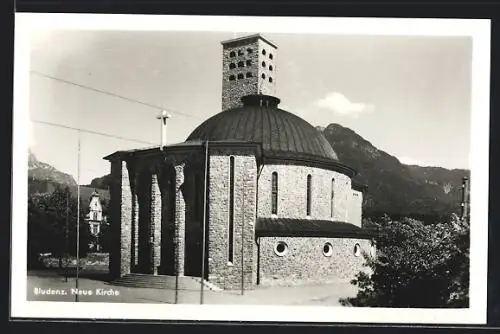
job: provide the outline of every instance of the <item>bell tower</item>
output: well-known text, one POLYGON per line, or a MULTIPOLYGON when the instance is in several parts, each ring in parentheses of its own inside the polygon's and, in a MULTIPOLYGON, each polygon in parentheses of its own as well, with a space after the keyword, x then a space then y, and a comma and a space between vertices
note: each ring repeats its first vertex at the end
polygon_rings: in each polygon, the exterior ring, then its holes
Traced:
POLYGON ((262 94, 275 96, 276 75, 276 67, 277 45, 259 34, 248 36, 229 40, 221 42, 223 47, 222 64, 222 111, 233 108, 242 106, 241 97, 248 95, 262 94))

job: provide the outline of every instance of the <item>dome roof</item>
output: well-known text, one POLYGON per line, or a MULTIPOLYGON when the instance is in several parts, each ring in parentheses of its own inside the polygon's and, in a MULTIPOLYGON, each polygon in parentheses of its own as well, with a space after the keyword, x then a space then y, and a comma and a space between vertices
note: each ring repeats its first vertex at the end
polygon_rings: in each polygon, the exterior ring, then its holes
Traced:
POLYGON ((289 112, 278 108, 279 99, 265 95, 252 95, 243 97, 243 106, 220 112, 200 124, 189 136, 185 142, 199 140, 220 141, 235 140, 261 143, 264 156, 283 158, 315 158, 338 161, 337 155, 323 134, 310 124, 301 118, 289 112))

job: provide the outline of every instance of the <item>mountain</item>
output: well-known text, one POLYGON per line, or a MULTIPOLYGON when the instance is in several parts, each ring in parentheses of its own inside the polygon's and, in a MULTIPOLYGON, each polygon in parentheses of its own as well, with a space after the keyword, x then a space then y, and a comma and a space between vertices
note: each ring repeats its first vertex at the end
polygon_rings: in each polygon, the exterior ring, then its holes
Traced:
POLYGON ((460 211, 462 176, 470 177, 470 171, 462 169, 449 170, 441 167, 425 167, 403 164, 395 157, 377 148, 352 130, 337 124, 331 124, 324 128, 318 128, 325 136, 336 152, 340 161, 352 167, 359 172, 355 180, 368 186, 363 204, 365 216, 373 216, 385 213, 390 215, 413 216, 418 218, 433 217, 430 219, 438 219, 460 211))
POLYGON ((77 184, 74 178, 70 175, 62 172, 58 170, 52 166, 46 163, 39 161, 33 153, 34 152, 29 151, 28 164, 28 176, 30 181, 38 182, 39 183, 43 182, 53 184, 59 184, 71 186, 76 186, 77 184))
POLYGON ((93 179, 89 185, 86 186, 100 189, 109 189, 111 182, 111 175, 109 174, 93 179))
MULTIPOLYGON (((49 164, 39 161, 33 153, 34 152, 29 151, 28 164, 28 191, 30 194, 39 193, 50 193, 58 187, 69 187, 70 192, 73 197, 77 197, 78 190, 77 183, 71 175, 61 172, 49 164)), ((94 185, 84 186, 80 185, 80 196, 83 200, 83 203, 87 203, 90 198, 92 193, 96 191, 104 202, 109 202, 109 194, 108 187, 94 185)))

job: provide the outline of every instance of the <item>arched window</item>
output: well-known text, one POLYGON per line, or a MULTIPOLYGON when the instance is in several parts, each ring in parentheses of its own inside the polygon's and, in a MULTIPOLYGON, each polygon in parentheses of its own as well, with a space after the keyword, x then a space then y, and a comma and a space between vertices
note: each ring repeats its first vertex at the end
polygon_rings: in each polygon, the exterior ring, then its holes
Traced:
POLYGON ((242 50, 238 50, 238 55, 240 56, 244 54, 244 52, 242 50))
POLYGON ((230 75, 229 78, 230 81, 234 81, 236 79, 235 75, 230 75))
POLYGON ((269 65, 269 70, 272 71, 273 71, 273 66, 271 65, 269 65))
POLYGON ((262 55, 266 55, 266 51, 264 48, 262 51, 262 55))
POLYGON ((253 53, 253 49, 249 48, 247 50, 248 55, 249 54, 253 53))
POLYGON ((243 61, 239 61, 238 63, 238 67, 244 67, 244 62, 243 61))
POLYGON ((247 72, 246 74, 246 78, 250 78, 254 76, 253 75, 251 72, 247 72))
POLYGON ((334 192, 335 180, 336 179, 332 178, 331 183, 331 200, 330 198, 331 204, 331 218, 335 217, 334 216, 334 192))
POLYGON ((271 213, 274 215, 278 214, 277 213, 278 197, 278 176, 277 172, 273 172, 272 175, 272 194, 271 192, 272 199, 271 197, 272 205, 272 209, 271 213))
POLYGON ((273 82, 273 78, 271 77, 269 77, 269 82, 272 83, 273 82))
POLYGON ((263 60, 262 65, 262 67, 266 67, 266 64, 263 60))
POLYGON ((234 171, 235 165, 234 158, 232 155, 229 160, 230 160, 229 167, 229 205, 228 240, 228 262, 233 263, 234 253, 234 171))
POLYGON ((307 177, 307 210, 306 208, 307 216, 310 216, 311 214, 311 186, 312 176, 309 174, 307 177))
POLYGON ((247 60, 246 63, 247 66, 249 66, 253 63, 252 62, 251 60, 247 60))
POLYGON ((237 54, 233 51, 231 51, 229 56, 231 57, 235 57, 236 55, 237 54))
POLYGON ((263 72, 261 76, 263 80, 264 79, 266 78, 266 77, 264 73, 263 72))
POLYGON ((273 59, 273 55, 271 52, 269 55, 270 60, 271 59, 273 59))
POLYGON ((239 79, 243 79, 244 77, 244 75, 240 73, 240 74, 237 75, 238 80, 239 79))
POLYGON ((229 69, 233 69, 237 67, 236 66, 235 63, 230 63, 229 65, 229 69))

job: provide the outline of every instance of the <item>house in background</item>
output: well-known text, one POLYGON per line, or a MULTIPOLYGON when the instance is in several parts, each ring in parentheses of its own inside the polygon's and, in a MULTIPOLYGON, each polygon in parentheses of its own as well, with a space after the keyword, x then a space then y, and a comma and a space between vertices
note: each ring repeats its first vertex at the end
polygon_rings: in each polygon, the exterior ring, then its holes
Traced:
MULTIPOLYGON (((89 246, 92 251, 100 251, 99 237, 101 230, 102 224, 107 224, 107 217, 103 213, 103 200, 105 201, 109 196, 109 192, 105 190, 102 190, 102 193, 98 193, 95 188, 88 198, 89 200, 88 208, 84 209, 88 212, 85 217, 85 221, 89 224, 89 229, 92 236, 94 237, 93 240, 89 246)), ((90 189, 87 187, 81 187, 81 189, 85 188, 85 190, 90 189)), ((82 196, 83 199, 87 196, 82 196)))

